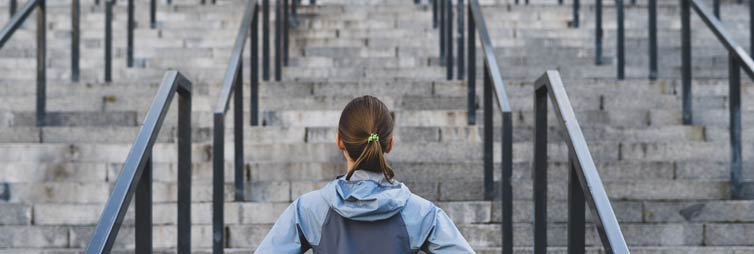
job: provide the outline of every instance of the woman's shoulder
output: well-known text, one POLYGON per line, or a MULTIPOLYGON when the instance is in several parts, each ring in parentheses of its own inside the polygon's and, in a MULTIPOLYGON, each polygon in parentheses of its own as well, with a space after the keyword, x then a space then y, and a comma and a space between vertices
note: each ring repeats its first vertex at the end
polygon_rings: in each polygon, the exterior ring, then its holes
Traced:
POLYGON ((405 215, 418 216, 433 216, 436 212, 437 206, 432 202, 418 195, 412 193, 410 198, 409 198, 403 211, 404 217, 405 215))

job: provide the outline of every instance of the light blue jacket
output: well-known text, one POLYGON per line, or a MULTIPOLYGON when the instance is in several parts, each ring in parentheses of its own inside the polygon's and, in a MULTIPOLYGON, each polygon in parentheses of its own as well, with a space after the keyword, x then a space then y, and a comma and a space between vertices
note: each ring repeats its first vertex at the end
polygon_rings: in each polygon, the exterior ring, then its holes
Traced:
POLYGON ((400 254, 425 252, 435 254, 469 254, 474 252, 448 216, 439 208, 430 202, 414 194, 403 184, 394 180, 390 183, 379 173, 357 170, 349 180, 340 177, 319 190, 303 195, 295 201, 283 212, 261 244, 256 250, 255 254, 299 254, 311 249, 316 254, 400 254))

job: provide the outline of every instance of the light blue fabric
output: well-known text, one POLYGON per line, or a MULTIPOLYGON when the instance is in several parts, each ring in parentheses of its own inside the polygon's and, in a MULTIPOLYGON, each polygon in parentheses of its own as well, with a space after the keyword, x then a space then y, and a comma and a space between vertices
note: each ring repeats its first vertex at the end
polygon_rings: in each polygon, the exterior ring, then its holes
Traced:
POLYGON ((414 194, 403 184, 397 181, 388 182, 381 174, 358 169, 348 181, 342 177, 334 180, 321 189, 304 195, 292 203, 282 214, 256 251, 257 254, 272 254, 303 253, 309 245, 318 247, 321 237, 328 232, 321 232, 330 210, 345 218, 356 221, 378 221, 390 218, 399 213, 406 227, 399 232, 373 232, 376 236, 393 233, 408 233, 410 246, 406 246, 406 253, 413 253, 421 248, 431 254, 469 254, 474 252, 447 215, 432 203, 414 194))

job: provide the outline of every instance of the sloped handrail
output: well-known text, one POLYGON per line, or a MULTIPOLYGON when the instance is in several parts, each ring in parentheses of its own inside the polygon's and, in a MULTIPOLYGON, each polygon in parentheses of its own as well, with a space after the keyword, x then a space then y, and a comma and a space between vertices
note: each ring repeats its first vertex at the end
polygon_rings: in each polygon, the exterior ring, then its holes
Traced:
POLYGON ((9 22, 0 31, 0 50, 26 19, 35 9, 37 10, 36 45, 37 49, 36 56, 37 60, 36 83, 36 126, 44 126, 46 117, 46 24, 46 0, 29 0, 23 7, 14 14, 9 22))
POLYGON ((709 11, 700 0, 681 0, 682 46, 682 80, 683 124, 693 124, 692 99, 691 35, 690 13, 692 8, 698 14, 701 19, 713 33, 728 53, 729 62, 728 66, 729 74, 729 126, 731 149, 730 175, 731 181, 731 196, 735 199, 745 198, 742 192, 742 175, 741 106, 741 68, 754 81, 754 62, 745 49, 734 41, 715 14, 709 11))
POLYGON ((258 53, 258 21, 259 5, 257 0, 248 0, 245 9, 243 18, 236 37, 231 58, 227 67, 219 97, 215 106, 213 116, 214 121, 213 130, 213 254, 223 253, 225 241, 224 216, 224 194, 225 178, 224 174, 225 152, 225 121, 231 98, 233 95, 234 143, 234 171, 235 201, 244 201, 244 187, 243 114, 243 56, 244 46, 248 37, 250 37, 250 61, 249 65, 251 76, 250 92, 251 100, 251 125, 257 125, 258 119, 258 91, 259 81, 258 64, 259 60, 258 53))
POLYGON ((467 53, 468 61, 467 89, 468 93, 468 124, 475 124, 476 120, 476 59, 476 32, 479 36, 483 60, 483 115, 484 121, 483 138, 484 196, 486 200, 493 200, 495 197, 493 169, 493 146, 494 142, 493 129, 493 93, 496 97, 497 107, 502 115, 502 158, 500 195, 502 210, 502 239, 503 253, 513 253, 513 203, 511 179, 512 175, 513 147, 513 135, 512 112, 502 75, 478 0, 469 0, 467 17, 468 21, 467 53))
POLYGON ((534 211, 535 245, 534 253, 545 253, 547 246, 547 202, 547 123, 548 99, 553 102, 553 107, 560 125, 564 130, 564 138, 569 150, 569 161, 570 167, 569 174, 568 207, 568 253, 585 253, 585 202, 589 207, 606 253, 629 253, 629 250, 610 202, 567 94, 564 87, 558 71, 548 71, 535 82, 535 102, 534 159, 533 170, 535 207, 534 211))
POLYGON ((192 83, 178 71, 167 71, 164 76, 159 89, 148 111, 142 127, 139 132, 116 181, 115 185, 102 213, 86 250, 88 254, 103 253, 110 253, 132 198, 136 195, 135 210, 135 253, 152 253, 152 163, 153 159, 152 150, 170 106, 172 100, 175 94, 179 95, 178 105, 177 144, 178 192, 177 213, 177 252, 181 254, 191 253, 191 126, 192 83))

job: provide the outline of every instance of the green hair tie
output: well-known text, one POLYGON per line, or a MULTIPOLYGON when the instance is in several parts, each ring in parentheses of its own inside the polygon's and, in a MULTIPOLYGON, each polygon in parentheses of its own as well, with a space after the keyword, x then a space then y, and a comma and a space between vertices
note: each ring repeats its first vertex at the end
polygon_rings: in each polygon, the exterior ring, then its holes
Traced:
POLYGON ((368 143, 371 142, 375 141, 379 141, 379 137, 376 133, 372 133, 368 138, 368 143))

